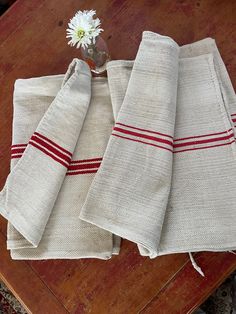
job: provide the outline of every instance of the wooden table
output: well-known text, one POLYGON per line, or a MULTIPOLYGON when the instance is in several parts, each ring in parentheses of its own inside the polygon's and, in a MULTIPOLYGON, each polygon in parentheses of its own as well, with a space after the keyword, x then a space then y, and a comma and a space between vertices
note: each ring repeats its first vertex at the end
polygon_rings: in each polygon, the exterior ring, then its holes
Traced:
MULTIPOLYGON (((4 185, 9 169, 11 134, 13 84, 16 79, 52 74, 64 73, 72 58, 78 55, 78 50, 68 47, 65 32, 69 18, 79 9, 96 9, 105 30, 103 36, 107 41, 113 59, 134 59, 143 30, 152 30, 172 37, 180 44, 186 44, 208 36, 215 38, 222 54, 234 85, 236 84, 236 45, 235 22, 236 4, 234 0, 220 1, 208 0, 186 1, 182 0, 174 1, 137 0, 133 1, 113 0, 66 0, 18 0, 0 19, 0 166, 0 188, 4 185)), ((6 246, 6 221, 0 217, 0 276, 3 280, 30 312, 44 314, 77 313, 115 313, 189 313, 196 309, 219 284, 236 268, 236 256, 230 253, 199 253, 195 255, 196 260, 207 276, 203 279, 192 267, 187 254, 176 254, 162 257, 152 260, 140 256, 135 245, 127 241, 123 241, 120 255, 108 261, 91 260, 11 261, 6 246)))

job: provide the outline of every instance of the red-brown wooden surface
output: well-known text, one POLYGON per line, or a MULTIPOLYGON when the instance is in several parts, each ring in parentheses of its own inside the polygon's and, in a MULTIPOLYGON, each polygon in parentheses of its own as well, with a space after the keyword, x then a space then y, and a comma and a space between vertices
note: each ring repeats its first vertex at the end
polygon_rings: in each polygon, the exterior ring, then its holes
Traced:
MULTIPOLYGON (((9 169, 12 111, 12 93, 15 79, 53 74, 64 73, 72 58, 79 55, 78 50, 69 47, 65 38, 65 30, 68 21, 78 9, 96 9, 105 30, 103 36, 107 41, 113 59, 134 59, 143 30, 152 30, 172 37, 180 44, 186 44, 210 36, 216 40, 235 87, 236 83, 236 62, 235 58, 236 48, 236 4, 235 0, 173 1, 135 0, 131 1, 115 0, 76 0, 18 0, 0 19, 0 188, 4 185, 9 169)), ((127 241, 123 241, 120 255, 108 261, 92 260, 12 261, 6 248, 6 221, 0 217, 0 276, 31 313, 78 313, 118 313, 191 313, 236 267, 236 256, 230 253, 199 253, 195 255, 197 262, 203 268, 206 277, 202 278, 192 267, 187 254, 178 254, 161 257, 151 260, 140 256, 135 245, 127 241)))

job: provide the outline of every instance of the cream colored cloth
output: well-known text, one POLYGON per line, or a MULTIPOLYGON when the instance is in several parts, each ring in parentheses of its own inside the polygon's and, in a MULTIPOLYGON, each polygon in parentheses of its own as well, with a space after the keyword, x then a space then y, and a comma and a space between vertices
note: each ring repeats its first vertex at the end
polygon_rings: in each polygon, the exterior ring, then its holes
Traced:
POLYGON ((100 168, 92 184, 79 218, 137 243, 140 253, 154 259, 158 255, 181 252, 234 250, 236 246, 236 150, 235 145, 236 97, 226 70, 213 39, 206 39, 180 48, 172 39, 149 32, 144 33, 135 61, 112 61, 108 66, 108 78, 112 101, 118 116, 100 168))
POLYGON ((144 32, 135 61, 110 61, 107 70, 108 78, 92 78, 88 66, 82 61, 74 59, 65 75, 50 76, 16 81, 14 95, 13 137, 11 171, 0 197, 0 213, 9 221, 7 245, 13 259, 79 258, 92 257, 107 259, 119 252, 120 236, 137 243, 140 253, 151 258, 175 252, 214 251, 234 250, 236 246, 236 220, 235 216, 236 180, 236 153, 235 142, 236 100, 234 90, 213 39, 206 39, 180 48, 171 38, 150 32, 144 32))
POLYGON ((9 220, 8 227, 7 247, 11 250, 11 258, 18 259, 72 258, 93 257, 105 259, 110 258, 112 254, 118 252, 119 242, 114 243, 112 234, 79 219, 79 212, 87 194, 88 189, 99 166, 114 122, 107 80, 106 78, 91 79, 89 67, 82 61, 75 59, 71 64, 65 76, 61 75, 19 80, 16 81, 14 93, 14 104, 13 137, 11 171, 4 188, 0 195, 0 210, 4 217, 9 220))

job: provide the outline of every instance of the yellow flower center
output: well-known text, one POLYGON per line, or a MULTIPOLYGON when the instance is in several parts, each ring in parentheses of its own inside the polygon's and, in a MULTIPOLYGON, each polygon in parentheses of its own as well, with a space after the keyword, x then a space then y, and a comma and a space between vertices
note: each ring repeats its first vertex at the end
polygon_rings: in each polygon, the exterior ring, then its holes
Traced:
POLYGON ((85 33, 86 32, 82 29, 80 29, 77 31, 77 35, 79 39, 82 39, 84 37, 85 33))

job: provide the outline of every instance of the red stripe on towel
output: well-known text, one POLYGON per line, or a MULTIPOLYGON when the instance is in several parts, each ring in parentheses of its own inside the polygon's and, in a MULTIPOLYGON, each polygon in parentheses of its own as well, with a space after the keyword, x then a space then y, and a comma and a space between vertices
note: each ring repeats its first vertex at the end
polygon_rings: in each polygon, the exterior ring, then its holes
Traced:
POLYGON ((31 141, 32 140, 36 142, 44 147, 59 157, 63 159, 69 163, 71 160, 71 158, 61 152, 54 147, 38 137, 34 135, 31 137, 31 141))
POLYGON ((122 123, 116 122, 116 124, 127 127, 133 129, 146 132, 149 133, 160 135, 166 137, 173 139, 173 137, 169 135, 162 133, 150 130, 140 128, 128 125, 122 123))
POLYGON ((69 172, 69 170, 73 170, 88 169, 97 168, 99 167, 101 163, 91 163, 87 164, 83 164, 73 165, 69 165, 68 170, 69 172))
POLYGON ((166 144, 171 146, 172 147, 173 147, 173 143, 167 140, 161 138, 153 137, 155 136, 150 136, 148 135, 135 132, 120 128, 116 127, 115 126, 113 130, 119 132, 130 135, 147 139, 158 142, 166 144))
MULTIPOLYGON (((69 167, 67 164, 66 166, 68 169, 68 171, 84 169, 92 169, 92 171, 89 170, 88 174, 89 173, 97 172, 97 169, 94 170, 93 168, 98 168, 100 165, 103 158, 102 157, 98 157, 98 158, 85 159, 77 160, 73 160, 71 161, 69 167), (98 163, 95 163, 96 162, 98 163)), ((23 154, 22 153, 20 154, 14 153, 16 154, 12 154, 11 159, 21 158, 23 154)), ((81 172, 82 171, 74 171, 71 175, 87 173, 85 170, 81 172)), ((17 144, 20 146, 27 146, 27 144, 17 144)), ((26 149, 22 149, 23 151, 26 149)), ((68 175, 70 174, 69 172, 68 175)))
POLYGON ((132 141, 141 143, 156 147, 173 152, 173 150, 159 145, 154 144, 147 142, 143 142, 145 141, 138 140, 131 138, 112 133, 112 135, 120 138, 130 140, 132 141))
POLYGON ((22 154, 15 154, 17 155, 13 155, 12 154, 11 159, 17 158, 21 158, 22 154))
POLYGON ((72 157, 72 153, 68 151, 51 140, 43 135, 37 132, 34 133, 34 134, 50 143, 54 146, 56 147, 65 153, 72 157))
POLYGON ((11 154, 15 154, 22 153, 25 151, 25 148, 17 148, 19 149, 15 148, 17 149, 11 149, 11 154))
POLYGON ((236 113, 232 114, 230 115, 232 116, 236 116, 236 113))
POLYGON ((36 148, 40 150, 47 155, 67 168, 68 166, 68 164, 67 164, 63 161, 58 158, 49 152, 45 149, 38 145, 32 141, 30 139, 29 144, 30 144, 36 148))
POLYGON ((89 162, 102 161, 102 158, 94 158, 92 159, 77 160, 72 160, 70 164, 74 164, 81 163, 89 162))
POLYGON ((231 134, 223 137, 221 137, 215 138, 203 140, 187 142, 184 143, 174 144, 174 148, 183 147, 183 146, 196 145, 208 143, 219 141, 227 140, 235 136, 232 134, 231 134))
POLYGON ((182 138, 180 138, 174 139, 174 142, 186 140, 191 139, 205 137, 213 136, 218 135, 225 134, 230 132, 233 131, 232 128, 226 131, 215 133, 201 135, 193 136, 182 138))
POLYGON ((15 144, 10 147, 12 148, 25 147, 28 145, 26 144, 15 144))
POLYGON ((69 175, 77 175, 82 174, 80 175, 85 174, 95 173, 99 170, 98 169, 94 169, 92 170, 88 170, 80 171, 68 172, 66 173, 67 177, 69 175))
MULTIPOLYGON (((60 160, 56 158, 56 157, 45 151, 46 155, 47 154, 55 160, 61 163, 66 167, 68 168, 66 175, 76 175, 83 174, 96 173, 101 164, 101 162, 93 163, 84 163, 87 162, 102 161, 103 158, 94 158, 90 159, 78 160, 71 161, 70 165, 65 164, 60 160)), ((21 158, 23 154, 16 154, 11 156, 12 159, 17 158, 21 158)), ((43 151, 44 153, 44 150, 36 144, 32 142, 30 144, 43 151)))
POLYGON ((233 122, 236 122, 236 119, 232 119, 233 122))
POLYGON ((204 149, 213 148, 223 146, 229 145, 235 142, 235 140, 232 141, 227 143, 221 144, 216 145, 208 146, 193 148, 186 149, 178 151, 174 151, 174 153, 179 153, 189 151, 204 149))

